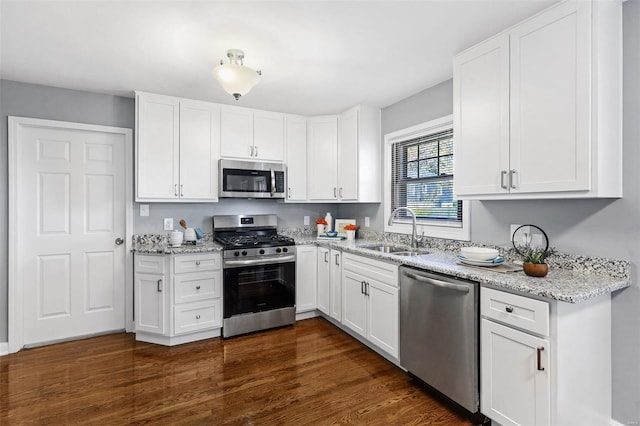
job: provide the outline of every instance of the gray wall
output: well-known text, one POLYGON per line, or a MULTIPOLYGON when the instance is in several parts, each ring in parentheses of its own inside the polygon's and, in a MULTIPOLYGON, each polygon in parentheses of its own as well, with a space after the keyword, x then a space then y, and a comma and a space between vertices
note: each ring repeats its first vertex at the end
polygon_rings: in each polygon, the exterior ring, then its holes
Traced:
POLYGON ((134 103, 133 99, 20 83, 0 79, 0 162, 3 166, 0 176, 0 315, 0 342, 6 342, 8 338, 7 325, 8 310, 7 306, 8 284, 8 174, 8 151, 7 116, 15 116, 77 122, 129 128, 134 129, 134 103))

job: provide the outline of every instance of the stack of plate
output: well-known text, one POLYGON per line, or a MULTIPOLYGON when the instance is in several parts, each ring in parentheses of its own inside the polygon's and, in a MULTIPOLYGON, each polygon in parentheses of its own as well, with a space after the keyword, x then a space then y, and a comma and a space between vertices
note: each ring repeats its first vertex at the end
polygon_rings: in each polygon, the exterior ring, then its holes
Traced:
POLYGON ((499 256, 499 250, 481 247, 462 247, 458 256, 461 263, 475 266, 494 267, 504 263, 504 258, 499 256))

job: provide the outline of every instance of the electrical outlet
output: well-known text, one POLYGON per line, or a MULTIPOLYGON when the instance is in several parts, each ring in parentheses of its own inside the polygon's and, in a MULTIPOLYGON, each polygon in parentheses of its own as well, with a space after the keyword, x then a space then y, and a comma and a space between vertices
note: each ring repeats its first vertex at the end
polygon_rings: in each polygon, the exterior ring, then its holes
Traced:
POLYGON ((521 226, 522 225, 515 224, 511 224, 510 227, 509 241, 512 241, 512 238, 514 233, 517 228, 521 226))
MULTIPOLYGON (((518 240, 514 241, 517 245, 532 245, 532 240, 533 236, 532 235, 530 226, 525 226, 518 231, 519 236, 518 240)), ((511 233, 510 240, 512 240, 513 233, 522 225, 517 225, 511 224, 511 233)))
POLYGON ((169 231, 174 229, 173 220, 173 218, 164 218, 164 230, 165 230, 169 231))
POLYGON ((310 224, 310 216, 304 216, 304 225, 307 226, 310 224))
POLYGON ((366 216, 368 217, 365 217, 365 225, 363 226, 367 227, 370 227, 370 217, 366 216))
POLYGON ((140 211, 139 213, 141 217, 148 217, 149 215, 149 205, 147 204, 140 204, 140 211))

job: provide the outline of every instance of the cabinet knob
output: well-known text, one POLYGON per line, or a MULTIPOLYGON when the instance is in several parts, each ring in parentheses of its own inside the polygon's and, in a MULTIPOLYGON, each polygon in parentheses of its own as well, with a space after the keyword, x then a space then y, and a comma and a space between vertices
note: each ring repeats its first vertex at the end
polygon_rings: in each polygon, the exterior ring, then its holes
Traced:
POLYGON ((196 319, 198 319, 198 320, 202 317, 199 315, 200 314, 196 315, 196 319))
POLYGON ((514 309, 512 306, 506 306, 505 310, 507 311, 505 312, 512 313, 514 309))
POLYGON ((201 288, 200 284, 199 286, 198 284, 196 287, 196 290, 200 290, 201 288))
POLYGON ((195 262, 196 266, 200 266, 200 261, 197 261, 195 262))

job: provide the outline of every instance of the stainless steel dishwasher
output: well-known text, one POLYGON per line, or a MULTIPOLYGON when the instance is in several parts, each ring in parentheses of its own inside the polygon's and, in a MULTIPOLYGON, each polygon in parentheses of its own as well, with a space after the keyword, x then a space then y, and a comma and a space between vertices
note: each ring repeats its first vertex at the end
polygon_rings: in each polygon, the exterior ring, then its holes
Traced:
POLYGON ((410 373, 472 413, 479 413, 479 376, 478 372, 479 354, 478 346, 479 336, 478 321, 479 289, 477 283, 403 266, 400 270, 400 363, 410 373))

